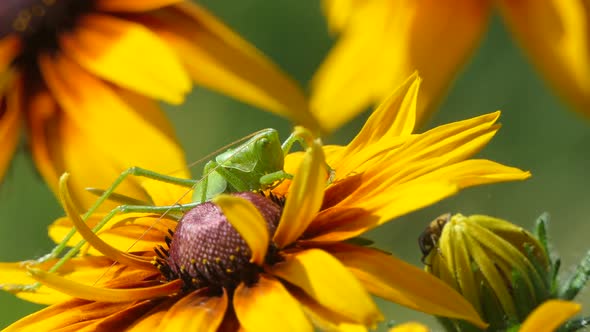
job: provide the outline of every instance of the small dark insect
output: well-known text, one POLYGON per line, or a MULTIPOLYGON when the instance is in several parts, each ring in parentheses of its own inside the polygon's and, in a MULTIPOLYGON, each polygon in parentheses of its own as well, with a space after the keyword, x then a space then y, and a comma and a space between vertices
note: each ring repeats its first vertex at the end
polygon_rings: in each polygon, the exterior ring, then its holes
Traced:
POLYGON ((419 246, 422 253, 421 262, 426 265, 428 265, 425 260, 430 253, 437 245, 437 243, 442 233, 444 227, 451 217, 451 213, 447 213, 440 216, 433 220, 419 236, 418 241, 419 246))

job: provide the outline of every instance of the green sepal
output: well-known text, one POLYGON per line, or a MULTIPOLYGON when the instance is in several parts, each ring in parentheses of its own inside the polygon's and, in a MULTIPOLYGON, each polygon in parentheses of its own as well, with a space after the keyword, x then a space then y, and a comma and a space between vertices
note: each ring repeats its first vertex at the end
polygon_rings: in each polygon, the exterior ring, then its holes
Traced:
POLYGON ((590 326, 590 317, 584 317, 582 318, 578 318, 567 321, 564 325, 557 329, 558 332, 572 332, 584 329, 584 330, 590 326))
POLYGON ((489 287, 483 280, 480 284, 480 295, 481 293, 480 301, 483 314, 482 317, 485 317, 487 321, 490 325, 488 329, 490 331, 502 330, 506 328, 507 325, 503 325, 506 320, 507 316, 493 291, 489 287))
POLYGON ((558 296, 559 288, 559 281, 558 276, 561 265, 561 260, 560 258, 556 258, 555 262, 552 264, 551 277, 552 282, 551 287, 551 293, 556 297, 560 297, 558 296))
POLYGON ((540 262, 538 258, 534 253, 535 248, 531 245, 527 243, 528 244, 524 244, 524 249, 527 257, 529 261, 532 265, 538 275, 541 276, 540 280, 537 278, 531 278, 534 288, 534 301, 538 304, 551 297, 550 287, 552 283, 551 276, 549 272, 545 266, 540 262))
POLYGON ((550 215, 546 212, 543 212, 537 219, 535 223, 535 235, 541 244, 546 256, 551 259, 548 245, 547 228, 550 219, 550 215))
POLYGON ((576 268, 576 270, 565 283, 560 292, 560 298, 567 300, 571 300, 575 298, 582 288, 584 287, 590 276, 590 250, 576 268))
POLYGON ((536 298, 535 294, 531 294, 530 290, 525 281, 521 273, 514 268, 511 273, 511 280, 514 303, 516 308, 519 321, 524 321, 529 313, 532 311, 535 306, 536 298))

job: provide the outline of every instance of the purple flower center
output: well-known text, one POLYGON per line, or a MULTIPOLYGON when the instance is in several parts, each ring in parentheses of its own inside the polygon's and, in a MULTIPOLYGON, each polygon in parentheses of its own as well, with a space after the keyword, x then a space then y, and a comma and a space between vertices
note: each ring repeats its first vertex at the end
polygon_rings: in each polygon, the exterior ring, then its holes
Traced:
MULTIPOLYGON (((169 251, 158 249, 165 254, 160 257, 167 260, 158 266, 166 278, 171 279, 181 278, 188 287, 218 286, 226 288, 234 288, 239 282, 254 283, 262 268, 249 262, 251 257, 251 251, 242 237, 228 221, 219 207, 210 202, 206 202, 187 212, 179 223, 171 239, 167 240, 169 244, 169 251)), ((272 236, 276 229, 281 213, 281 207, 272 200, 256 193, 245 192, 233 194, 249 201, 256 207, 266 221, 268 232, 272 236)))

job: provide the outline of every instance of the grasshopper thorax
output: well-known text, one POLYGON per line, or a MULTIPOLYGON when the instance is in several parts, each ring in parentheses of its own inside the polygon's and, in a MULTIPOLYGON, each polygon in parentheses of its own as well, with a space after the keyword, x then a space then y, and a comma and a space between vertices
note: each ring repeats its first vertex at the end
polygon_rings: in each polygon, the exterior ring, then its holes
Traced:
POLYGON ((259 132, 238 148, 230 149, 216 157, 216 163, 227 169, 232 169, 239 174, 240 178, 245 182, 251 184, 252 188, 247 189, 254 190, 260 189, 260 178, 267 174, 282 170, 284 165, 284 156, 278 133, 275 129, 268 128, 259 132))
MULTIPOLYGON (((248 246, 242 237, 228 221, 219 207, 209 201, 197 206, 185 214, 173 234, 172 239, 166 239, 170 249, 160 248, 156 250, 161 258, 157 265, 167 279, 182 279, 185 283, 186 288, 214 287, 233 288, 240 282, 253 283, 257 280, 260 267, 250 262, 251 252, 248 246)), ((281 206, 262 195, 250 192, 232 194, 250 201, 256 207, 267 222, 267 228, 271 237, 274 233, 281 215, 281 206)))

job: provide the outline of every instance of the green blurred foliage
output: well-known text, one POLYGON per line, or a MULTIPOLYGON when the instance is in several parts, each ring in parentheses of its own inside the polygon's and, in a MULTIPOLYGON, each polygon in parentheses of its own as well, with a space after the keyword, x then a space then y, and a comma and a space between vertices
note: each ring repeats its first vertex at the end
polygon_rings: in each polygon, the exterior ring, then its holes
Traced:
MULTIPOLYGON (((590 122, 572 111, 554 95, 509 36, 500 19, 495 17, 489 31, 472 60, 459 76, 447 97, 427 128, 501 109, 503 127, 493 141, 479 156, 533 171, 533 178, 525 182, 493 185, 466 190, 454 197, 396 220, 369 234, 379 246, 417 265, 420 257, 416 239, 430 220, 445 212, 492 215, 530 228, 537 216, 546 210, 553 216, 549 231, 554 247, 561 255, 566 273, 581 258, 590 246, 585 235, 590 234, 590 197, 588 172, 590 168, 590 122)), ((199 1, 264 52, 305 87, 331 44, 317 1, 262 0, 220 1, 199 1)), ((63 212, 36 172, 23 146, 0 189, 0 261, 13 261, 37 257, 47 252, 52 246, 46 235, 46 226, 63 212)), ((256 130, 268 127, 278 128, 285 138, 291 129, 288 121, 196 86, 182 107, 165 107, 175 125, 189 162, 196 160, 217 148, 256 130)), ((19 300, 9 294, 0 292, 0 328, 42 307, 19 300)), ((387 321, 401 322, 415 319, 437 326, 432 318, 383 301, 379 302, 387 321)), ((363 124, 366 113, 327 139, 328 143, 346 144, 363 124)), ((586 305, 590 304, 589 292, 583 292, 578 300, 586 305)), ((196 167, 193 174, 200 174, 196 167)))

